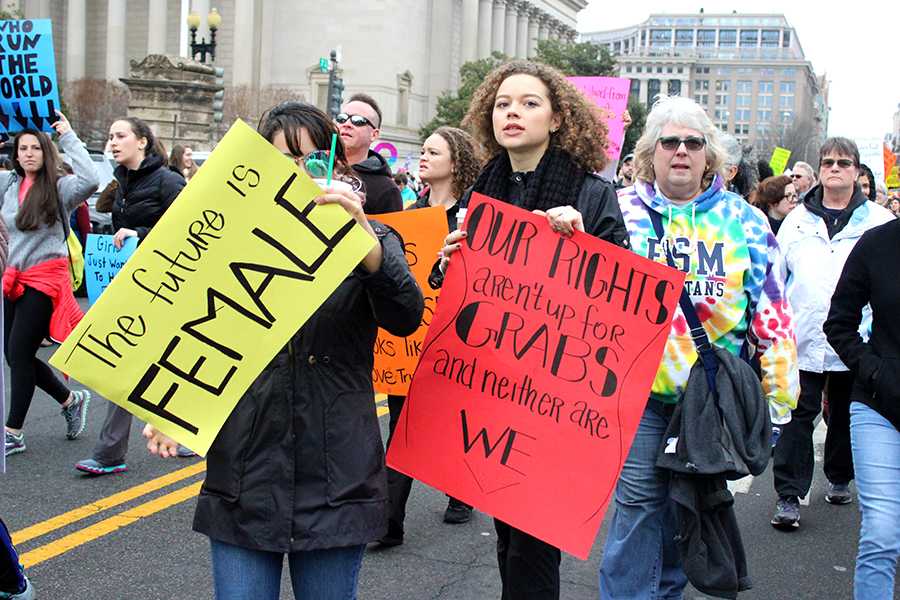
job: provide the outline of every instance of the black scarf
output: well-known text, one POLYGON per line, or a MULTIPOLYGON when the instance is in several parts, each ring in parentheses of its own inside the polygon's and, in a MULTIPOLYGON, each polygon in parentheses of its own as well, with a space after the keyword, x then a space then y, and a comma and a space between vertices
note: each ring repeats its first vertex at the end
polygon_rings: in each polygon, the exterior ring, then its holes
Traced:
MULTIPOLYGON (((546 210, 555 207, 575 204, 584 182, 585 172, 572 158, 569 153, 560 148, 551 146, 547 149, 536 169, 526 180, 525 192, 516 204, 527 210, 546 210)), ((512 182, 512 167, 507 152, 503 151, 488 163, 474 184, 473 190, 493 198, 508 202, 510 186, 512 182)))

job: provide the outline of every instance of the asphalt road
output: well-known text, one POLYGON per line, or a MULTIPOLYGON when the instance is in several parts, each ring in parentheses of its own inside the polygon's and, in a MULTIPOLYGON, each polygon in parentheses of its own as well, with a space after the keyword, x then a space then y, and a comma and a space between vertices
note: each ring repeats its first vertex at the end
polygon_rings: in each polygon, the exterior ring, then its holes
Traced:
MULTIPOLYGON (((0 515, 19 538, 23 531, 33 537, 19 546, 41 599, 65 600, 204 599, 212 597, 208 541, 190 528, 194 505, 194 489, 203 476, 201 459, 158 460, 144 451, 137 424, 133 425, 129 473, 99 478, 84 477, 72 468, 77 460, 88 457, 105 415, 106 401, 95 397, 91 407, 88 430, 79 440, 66 441, 64 421, 55 403, 40 392, 36 395, 26 425, 27 452, 9 458, 8 473, 0 478, 0 515), (147 487, 146 483, 172 473, 169 480, 147 487)), ((802 527, 794 533, 778 532, 768 525, 775 500, 770 471, 750 483, 745 481, 736 497, 736 508, 755 588, 739 597, 743 599, 850 599, 859 524, 858 505, 830 506, 822 499, 824 479, 818 467, 809 506, 802 507, 802 527)), ((406 543, 390 550, 369 549, 360 576, 359 597, 364 600, 482 599, 499 598, 499 581, 495 560, 495 536, 491 518, 479 513, 468 525, 444 525, 441 519, 447 498, 439 492, 416 483, 408 507, 406 543)), ((597 572, 605 535, 605 522, 587 562, 564 555, 562 566, 563 599, 592 599, 598 596, 597 572)), ((285 571, 282 597, 292 599, 285 571)), ((705 597, 690 588, 684 597, 692 599, 705 597)), ((380 418, 385 438, 388 417, 380 418)))

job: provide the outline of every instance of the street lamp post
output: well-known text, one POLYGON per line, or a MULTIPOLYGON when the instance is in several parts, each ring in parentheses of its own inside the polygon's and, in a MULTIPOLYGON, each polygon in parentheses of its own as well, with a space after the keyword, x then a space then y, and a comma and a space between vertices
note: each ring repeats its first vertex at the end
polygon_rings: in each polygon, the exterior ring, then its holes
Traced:
POLYGON ((195 12, 191 12, 187 18, 187 23, 190 33, 190 48, 191 58, 194 59, 198 54, 200 55, 199 62, 206 63, 207 53, 210 57, 211 62, 215 62, 216 36, 217 30, 221 24, 221 17, 216 8, 212 8, 207 16, 207 22, 210 32, 210 41, 206 43, 206 38, 201 38, 199 44, 196 40, 197 32, 201 22, 201 17, 195 12))

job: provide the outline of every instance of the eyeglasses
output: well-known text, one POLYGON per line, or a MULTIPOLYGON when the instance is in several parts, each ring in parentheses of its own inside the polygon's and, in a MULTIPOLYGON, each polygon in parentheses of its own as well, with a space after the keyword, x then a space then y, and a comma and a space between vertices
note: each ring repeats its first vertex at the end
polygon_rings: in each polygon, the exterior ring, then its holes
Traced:
POLYGON ((796 203, 798 201, 799 197, 797 193, 791 193, 783 195, 783 198, 788 200, 792 203, 796 203))
POLYGON ((855 162, 850 159, 839 159, 825 158, 820 160, 820 166, 826 168, 832 168, 836 164, 841 168, 849 168, 855 166, 855 162))
POLYGON ((658 139, 660 146, 667 151, 676 151, 683 143, 687 151, 694 152, 702 150, 706 144, 705 138, 696 136, 689 136, 685 138, 680 138, 676 136, 665 136, 658 139))
POLYGON ((340 113, 335 117, 335 121, 339 124, 343 124, 349 120, 352 125, 356 127, 361 127, 368 125, 374 129, 378 128, 368 119, 361 115, 350 115, 346 113, 340 113))
POLYGON ((799 179, 804 177, 806 175, 798 173, 795 173, 791 175, 792 180, 793 179, 799 179))
MULTIPOLYGON (((298 157, 286 152, 284 155, 293 161, 305 171, 311 178, 318 179, 322 179, 327 178, 329 159, 329 151, 323 150, 316 150, 303 156, 298 157)), ((336 164, 332 176, 333 180, 340 181, 348 184, 355 193, 363 193, 364 189, 364 185, 361 179, 351 174, 339 170, 336 164)))

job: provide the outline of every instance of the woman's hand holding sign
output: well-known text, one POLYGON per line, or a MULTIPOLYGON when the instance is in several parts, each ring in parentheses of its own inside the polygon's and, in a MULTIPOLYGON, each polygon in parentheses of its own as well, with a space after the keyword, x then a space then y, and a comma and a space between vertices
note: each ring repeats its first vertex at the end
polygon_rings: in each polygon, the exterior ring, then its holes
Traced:
POLYGON ((360 264, 370 273, 374 273, 380 269, 382 262, 382 250, 380 241, 369 223, 362 207, 362 200, 360 196, 351 190, 333 186, 325 189, 325 194, 314 199, 317 205, 336 204, 344 208, 369 235, 378 242, 363 259, 360 264))
POLYGON ((552 208, 546 211, 534 210, 534 214, 546 217, 552 230, 566 237, 571 237, 575 230, 583 232, 585 231, 581 213, 571 206, 561 206, 552 208))
POLYGON ((467 233, 462 230, 455 230, 448 235, 444 241, 444 246, 438 254, 440 261, 440 269, 442 273, 445 273, 452 253, 460 249, 462 240, 467 237, 467 233))
POLYGON ((147 424, 143 431, 143 436, 148 439, 147 447, 151 454, 157 455, 163 458, 171 458, 177 456, 178 446, 178 442, 162 433, 151 425, 147 424))

